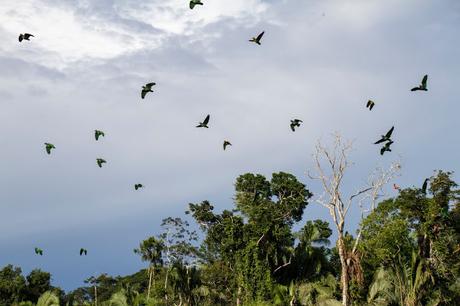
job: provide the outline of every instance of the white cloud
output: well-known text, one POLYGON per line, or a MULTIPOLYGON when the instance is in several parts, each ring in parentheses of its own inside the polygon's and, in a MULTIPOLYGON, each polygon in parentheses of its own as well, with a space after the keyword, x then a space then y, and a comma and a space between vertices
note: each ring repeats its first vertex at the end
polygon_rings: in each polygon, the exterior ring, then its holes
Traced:
POLYGON ((142 50, 154 49, 162 45, 162 41, 172 35, 185 35, 192 36, 205 26, 226 17, 241 18, 248 18, 257 21, 260 15, 266 10, 267 6, 258 0, 239 0, 229 1, 223 6, 221 2, 213 1, 207 2, 205 6, 190 10, 186 1, 176 0, 153 1, 149 3, 119 0, 110 5, 97 7, 96 2, 80 1, 71 4, 55 3, 44 0, 14 1, 9 0, 0 7, 0 17, 2 21, 2 27, 1 40, 10 42, 3 45, 3 54, 13 57, 28 57, 29 60, 55 68, 61 69, 69 66, 72 62, 93 59, 108 59, 142 50), (24 42, 18 45, 17 38, 20 32, 29 32, 37 36, 30 42, 24 42), (26 50, 31 47, 34 51, 26 50))

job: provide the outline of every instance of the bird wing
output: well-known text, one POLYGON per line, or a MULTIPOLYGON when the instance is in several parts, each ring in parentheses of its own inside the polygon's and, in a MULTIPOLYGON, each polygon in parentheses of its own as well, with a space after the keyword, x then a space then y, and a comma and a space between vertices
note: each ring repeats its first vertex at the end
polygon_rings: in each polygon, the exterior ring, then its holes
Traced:
POLYGON ((425 75, 422 80, 422 83, 421 84, 423 88, 426 88, 427 84, 428 75, 425 75))
POLYGON ((144 99, 148 91, 146 89, 142 89, 141 94, 141 98, 144 99))
POLYGON ((417 91, 421 89, 419 87, 415 87, 410 90, 412 91, 417 91))
POLYGON ((99 134, 97 130, 95 132, 95 139, 98 140, 99 136, 99 134))
POLYGON ((205 125, 207 125, 210 119, 210 115, 208 114, 204 120, 203 123, 205 125))
POLYGON ((82 247, 80 250, 80 254, 79 252, 80 256, 82 255, 84 251, 82 247))
POLYGON ((386 138, 390 138, 393 132, 394 129, 394 125, 387 133, 385 136, 386 138))
POLYGON ((376 103, 372 102, 369 109, 372 110, 375 104, 376 103))
POLYGON ((366 109, 367 108, 371 105, 371 102, 373 101, 369 100, 366 105, 366 109))
POLYGON ((295 126, 292 122, 290 125, 291 130, 294 132, 295 132, 295 126))
POLYGON ((260 41, 264 34, 264 31, 262 32, 257 36, 256 40, 259 41, 260 41))
POLYGON ((381 139, 374 143, 375 144, 379 144, 387 140, 383 139, 385 138, 381 138, 381 139))
POLYGON ((192 9, 195 7, 196 3, 194 1, 190 1, 190 6, 189 4, 191 10, 192 9))
POLYGON ((24 37, 23 34, 20 34, 18 38, 19 42, 23 42, 22 41, 24 37))
POLYGON ((150 88, 156 85, 156 83, 154 82, 150 82, 152 83, 147 83, 146 86, 147 88, 152 89, 150 88))
POLYGON ((426 193, 428 181, 430 179, 426 178, 428 179, 425 179, 422 187, 422 192, 425 193, 426 193))
POLYGON ((25 33, 24 36, 25 39, 27 39, 31 37, 33 37, 35 36, 29 33, 25 33))
POLYGON ((380 151, 380 154, 383 155, 385 151, 385 147, 382 147, 380 151))

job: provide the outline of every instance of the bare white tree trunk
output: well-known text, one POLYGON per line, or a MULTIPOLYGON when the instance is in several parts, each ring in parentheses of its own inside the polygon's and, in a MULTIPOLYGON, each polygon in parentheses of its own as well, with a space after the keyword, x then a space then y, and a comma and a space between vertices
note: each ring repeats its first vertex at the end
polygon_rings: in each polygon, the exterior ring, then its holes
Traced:
MULTIPOLYGON (((352 148, 352 142, 348 141, 344 142, 339 134, 334 134, 334 142, 332 148, 328 148, 322 145, 320 141, 317 143, 314 155, 316 175, 312 177, 309 173, 310 178, 319 180, 323 188, 323 194, 316 201, 328 209, 337 230, 338 236, 338 241, 337 245, 341 264, 342 305, 347 306, 351 304, 349 297, 349 283, 350 279, 348 272, 347 252, 344 238, 346 218, 349 210, 355 199, 360 199, 359 204, 363 215, 366 211, 363 204, 365 200, 370 200, 371 204, 367 212, 375 208, 376 201, 380 196, 383 186, 389 182, 396 174, 400 168, 399 164, 393 164, 388 171, 378 171, 378 175, 371 175, 367 186, 353 194, 346 200, 341 191, 342 181, 349 164, 348 156, 352 148)), ((352 252, 354 255, 361 236, 361 231, 359 231, 352 252)))

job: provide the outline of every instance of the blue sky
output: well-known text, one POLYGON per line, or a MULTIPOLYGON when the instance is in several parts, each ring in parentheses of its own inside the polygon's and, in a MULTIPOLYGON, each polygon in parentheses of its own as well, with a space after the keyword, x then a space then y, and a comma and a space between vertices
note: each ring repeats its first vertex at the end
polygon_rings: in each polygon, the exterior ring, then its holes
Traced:
MULTIPOLYGON (((146 237, 159 233, 160 220, 168 216, 181 216, 189 203, 210 200, 218 210, 231 207, 234 182, 238 175, 249 172, 267 175, 279 171, 294 173, 315 195, 321 192, 320 186, 307 177, 306 172, 313 169, 312 156, 316 141, 331 142, 331 133, 338 131, 347 139, 354 140, 354 149, 350 157, 354 164, 346 178, 343 192, 347 194, 363 186, 372 169, 400 159, 403 170, 395 182, 404 187, 418 185, 436 169, 459 170, 458 105, 460 37, 460 3, 456 1, 293 0, 265 1, 260 0, 204 1, 205 5, 190 11, 186 0, 137 1, 131 0, 25 0, 20 2, 5 0, 0 8, 0 126, 2 151, 0 161, 0 267, 9 263, 20 266, 27 272, 36 267, 53 273, 54 284, 69 289, 82 285, 84 279, 97 273, 130 274, 145 266, 132 251, 146 237), (372 143, 393 125, 395 126, 393 152, 382 157, 372 143), (410 88, 418 84, 424 74, 429 74, 429 92, 410 93, 410 88), (140 99, 140 86, 151 81, 157 82, 156 91, 144 100, 140 99), (263 30, 267 31, 261 46, 250 44, 247 40, 263 30), (288 127, 291 118, 301 118, 305 123, 293 134, 288 127), (193 128, 209 113, 211 118, 209 130, 193 128), (18 43, 17 36, 25 31, 35 34, 30 42, 18 43), (96 143, 93 137, 94 128, 104 130, 107 137, 96 143), (43 142, 54 142, 56 149, 50 157, 44 151, 43 142), (224 153, 221 148, 224 139, 229 139, 234 145, 224 153), (45 255, 37 258, 32 251, 35 246, 43 247, 45 255), (371 113, 364 106, 369 98, 377 104, 371 113), (97 156, 109 161, 101 170, 96 165, 97 156), (135 193, 133 184, 141 181, 147 188, 135 193), (80 246, 88 249, 88 257, 77 256, 80 246)), ((326 210, 312 199, 303 219, 328 218, 326 210)), ((360 211, 354 208, 348 228, 354 231, 359 220, 360 211)))

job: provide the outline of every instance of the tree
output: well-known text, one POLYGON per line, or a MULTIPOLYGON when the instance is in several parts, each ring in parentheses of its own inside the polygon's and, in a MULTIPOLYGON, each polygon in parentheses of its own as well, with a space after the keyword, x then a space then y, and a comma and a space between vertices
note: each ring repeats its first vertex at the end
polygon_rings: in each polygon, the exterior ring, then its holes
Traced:
POLYGON ((149 278, 147 296, 147 300, 150 300, 150 294, 151 290, 152 280, 153 278, 153 285, 155 281, 154 279, 155 277, 155 269, 157 264, 163 264, 162 257, 162 253, 165 247, 163 241, 158 239, 154 237, 151 237, 143 241, 142 241, 138 249, 134 249, 134 253, 139 254, 143 261, 149 262, 148 274, 149 278))
MULTIPOLYGON (((355 242, 354 246, 351 251, 347 251, 344 238, 345 234, 345 227, 348 213, 352 205, 356 200, 361 199, 358 203, 360 207, 363 207, 362 201, 369 197, 372 203, 379 197, 379 193, 385 184, 392 179, 399 169, 399 165, 391 166, 389 170, 374 178, 369 180, 369 186, 362 188, 347 198, 345 196, 341 190, 345 173, 350 165, 348 156, 353 144, 348 141, 344 142, 339 134, 335 134, 333 145, 331 149, 324 146, 318 141, 314 155, 316 171, 316 175, 310 177, 318 180, 322 183, 323 189, 323 193, 316 201, 327 208, 332 218, 338 234, 337 248, 339 255, 341 267, 342 304, 346 306, 350 305, 349 292, 349 286, 350 278, 348 274, 352 257, 356 258, 357 246, 360 240, 360 232, 355 242)), ((371 204, 371 210, 375 205, 371 204)))
POLYGON ((188 266, 192 266, 196 264, 197 254, 198 253, 197 248, 192 244, 199 239, 198 238, 196 231, 189 230, 189 223, 181 218, 175 218, 170 217, 163 219, 161 226, 163 230, 159 237, 164 243, 163 259, 166 263, 166 272, 164 290, 165 288, 165 300, 168 304, 168 294, 167 292, 169 280, 169 275, 175 263, 179 263, 188 266))
POLYGON ((22 300, 22 295, 26 287, 26 283, 25 279, 22 275, 22 270, 18 267, 14 267, 11 265, 6 265, 0 272, 0 305, 10 305, 18 302, 22 300))
POLYGON ((92 298, 96 306, 97 306, 100 301, 104 301, 109 300, 111 296, 117 289, 116 284, 117 286, 117 280, 108 275, 104 273, 96 277, 92 276, 84 282, 90 284, 95 291, 91 292, 92 298))
POLYGON ((27 275, 26 279, 27 281, 26 292, 27 299, 35 303, 43 293, 52 289, 51 282, 51 274, 47 272, 42 271, 39 269, 34 269, 27 275))
POLYGON ((235 205, 237 209, 232 211, 224 210, 220 215, 213 212, 214 207, 207 201, 197 204, 189 204, 190 212, 206 235, 201 248, 203 260, 211 266, 219 266, 226 271, 231 270, 231 276, 219 278, 219 284, 223 287, 221 291, 234 296, 237 305, 241 304, 242 300, 246 302, 267 300, 272 298, 275 279, 282 278, 283 271, 287 269, 293 262, 295 237, 292 231, 293 224, 301 220, 305 208, 312 194, 291 174, 282 172, 273 174, 270 182, 263 175, 247 173, 238 177, 235 186, 235 205))
POLYGON ((442 303, 453 303, 459 296, 455 287, 455 281, 460 275, 460 256, 455 251, 460 241, 460 232, 458 228, 458 220, 456 208, 459 204, 458 193, 456 183, 452 181, 450 172, 439 171, 428 180, 431 188, 404 188, 395 199, 383 201, 378 206, 362 223, 363 235, 363 242, 360 249, 365 256, 365 264, 370 272, 381 267, 387 270, 398 271, 395 267, 403 265, 409 266, 414 251, 430 272, 436 284, 436 290, 431 293, 439 296, 442 303))

